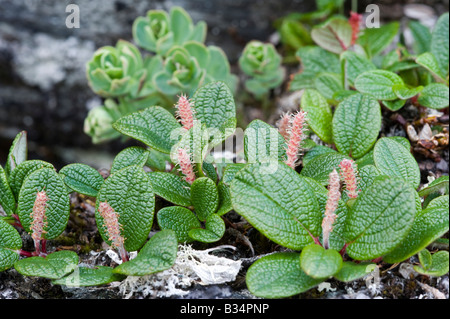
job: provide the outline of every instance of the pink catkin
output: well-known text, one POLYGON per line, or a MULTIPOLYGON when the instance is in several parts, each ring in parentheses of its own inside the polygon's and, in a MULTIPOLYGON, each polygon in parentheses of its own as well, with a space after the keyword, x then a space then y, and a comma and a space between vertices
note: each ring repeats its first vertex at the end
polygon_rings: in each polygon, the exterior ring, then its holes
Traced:
POLYGON ((185 176, 185 180, 190 184, 192 184, 196 178, 190 156, 186 150, 180 148, 179 150, 178 148, 178 160, 180 167, 181 171, 185 176))
POLYGON ((176 105, 177 110, 177 114, 180 119, 181 123, 186 130, 188 130, 193 127, 194 123, 194 116, 193 103, 184 95, 180 95, 178 101, 176 105))
POLYGON ((30 216, 32 220, 30 229, 31 228, 32 233, 31 236, 34 242, 36 251, 38 254, 40 250, 40 242, 43 238, 43 234, 48 233, 44 229, 48 225, 46 216, 45 214, 47 206, 47 202, 49 199, 45 191, 41 191, 36 194, 36 198, 34 203, 32 212, 30 216))
POLYGON ((285 113, 281 118, 278 123, 279 134, 280 133, 287 141, 289 138, 289 131, 290 121, 291 117, 289 113, 285 113))
POLYGON ((122 259, 126 258, 126 252, 124 247, 124 243, 125 239, 121 234, 122 227, 118 220, 119 214, 106 202, 100 202, 98 210, 100 214, 103 219, 103 226, 108 236, 108 238, 111 242, 112 246, 117 248, 122 259))
POLYGON ((347 159, 343 159, 339 165, 341 178, 344 180, 346 190, 349 197, 350 198, 357 198, 360 191, 358 188, 357 173, 356 163, 352 160, 347 159))
POLYGON ((303 141, 305 128, 306 115, 307 113, 303 111, 299 111, 298 113, 293 116, 292 123, 290 127, 290 131, 287 149, 286 153, 287 157, 285 163, 292 168, 295 169, 296 164, 298 156, 300 150, 301 142, 303 141))
POLYGON ((360 28, 361 18, 362 20, 362 15, 354 12, 350 12, 350 14, 349 23, 352 29, 351 45, 354 45, 358 37, 360 28))
POLYGON ((334 212, 337 210, 339 201, 341 197, 340 190, 340 180, 339 175, 336 170, 332 170, 334 171, 330 173, 329 177, 328 196, 325 211, 325 215, 322 221, 323 240, 323 244, 326 249, 330 248, 329 247, 329 238, 333 228, 333 224, 337 216, 334 212))

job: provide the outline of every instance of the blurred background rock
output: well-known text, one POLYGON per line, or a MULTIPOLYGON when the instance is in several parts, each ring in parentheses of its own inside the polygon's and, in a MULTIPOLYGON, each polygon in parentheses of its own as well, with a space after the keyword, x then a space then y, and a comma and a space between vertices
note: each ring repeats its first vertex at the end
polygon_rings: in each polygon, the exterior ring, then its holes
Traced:
MULTIPOLYGON (((252 39, 267 41, 274 32, 273 21, 291 12, 307 12, 315 9, 315 2, 302 0, 106 0, 0 0, 0 164, 4 164, 12 139, 21 129, 28 132, 30 158, 37 158, 49 161, 59 168, 68 163, 81 162, 100 168, 109 168, 113 155, 128 145, 119 140, 99 145, 93 145, 90 138, 83 131, 83 123, 88 111, 93 107, 102 104, 102 100, 89 89, 85 74, 85 65, 97 48, 104 45, 115 45, 118 39, 132 40, 131 27, 135 18, 144 15, 150 9, 168 9, 175 5, 182 6, 192 17, 194 21, 205 20, 208 25, 207 44, 219 45, 227 54, 233 66, 236 62, 245 44, 252 39), (66 6, 72 3, 80 7, 80 29, 70 29, 66 27, 66 6)), ((359 1, 361 9, 371 3, 379 4, 382 18, 399 19, 404 15, 402 5, 419 1, 385 1, 359 1)), ((420 3, 429 5, 429 9, 437 15, 448 10, 448 1, 420 1, 420 3)))

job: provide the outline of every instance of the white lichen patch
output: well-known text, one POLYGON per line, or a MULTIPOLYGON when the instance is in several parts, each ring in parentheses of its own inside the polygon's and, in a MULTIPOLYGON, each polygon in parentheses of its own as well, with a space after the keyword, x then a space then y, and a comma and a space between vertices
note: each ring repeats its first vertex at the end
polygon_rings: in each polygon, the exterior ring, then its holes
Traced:
POLYGON ((241 267, 241 261, 235 261, 228 258, 213 256, 210 252, 226 248, 235 249, 233 246, 221 246, 205 250, 195 250, 189 245, 179 245, 177 256, 175 263, 170 269, 154 274, 140 277, 130 276, 118 284, 120 293, 127 299, 138 294, 144 297, 169 297, 174 295, 185 296, 189 291, 182 290, 190 287, 195 284, 206 285, 219 284, 234 281, 241 267))

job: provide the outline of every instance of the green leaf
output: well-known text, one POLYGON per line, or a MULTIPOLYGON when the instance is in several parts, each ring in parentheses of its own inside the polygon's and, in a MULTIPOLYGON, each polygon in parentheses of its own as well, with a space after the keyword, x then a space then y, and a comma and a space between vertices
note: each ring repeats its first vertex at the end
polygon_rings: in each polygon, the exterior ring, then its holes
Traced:
POLYGON ((396 263, 405 260, 414 255, 426 247, 449 230, 449 223, 448 206, 446 207, 429 207, 418 214, 415 219, 412 228, 405 239, 403 240, 401 244, 383 258, 383 260, 389 263, 396 263))
POLYGON ((316 89, 328 100, 332 100, 335 93, 343 90, 341 75, 336 73, 323 72, 317 75, 314 80, 314 84, 316 89))
POLYGON ((108 235, 103 227, 104 222, 98 210, 100 202, 107 202, 115 211, 119 213, 119 223, 123 227, 121 234, 125 239, 124 246, 127 251, 135 251, 141 248, 147 238, 152 226, 155 204, 155 197, 149 177, 143 171, 141 167, 137 166, 129 166, 111 175, 106 179, 99 192, 97 197, 95 214, 97 224, 100 234, 105 242, 110 243, 108 235))
POLYGON ((318 156, 328 153, 336 153, 336 151, 331 148, 327 146, 321 145, 317 145, 313 147, 303 155, 302 162, 303 166, 305 166, 312 160, 318 156))
POLYGON ((359 263, 357 264, 353 262, 348 261, 344 261, 341 268, 339 272, 334 275, 334 278, 342 282, 351 282, 363 277, 367 275, 373 271, 376 267, 376 265, 371 263, 359 263))
POLYGON ((187 207, 192 205, 191 201, 191 197, 190 184, 185 181, 182 177, 170 173, 162 172, 149 172, 148 175, 152 184, 155 194, 174 204, 187 207))
POLYGON ((378 101, 369 95, 359 94, 355 94, 342 101, 338 106, 333 117, 332 124, 333 139, 337 148, 341 153, 346 154, 354 158, 360 158, 370 150, 376 141, 381 127, 381 109, 378 101))
POLYGON ((114 269, 112 273, 130 276, 141 276, 148 275, 166 270, 172 267, 176 260, 178 244, 175 232, 168 230, 162 230, 151 237, 149 241, 143 247, 135 258, 127 262, 123 263, 114 269))
POLYGON ((19 260, 19 254, 15 251, 22 248, 22 241, 21 237, 16 229, 12 226, 6 222, 0 219, 0 272, 4 271, 12 267, 15 262, 19 260))
POLYGON ((393 40, 397 34, 400 26, 400 22, 393 22, 380 26, 382 27, 377 28, 365 28, 362 33, 358 38, 357 43, 361 44, 367 53, 370 58, 375 56, 381 52, 388 47, 393 40))
POLYGON ((318 91, 310 89, 306 89, 301 98, 300 107, 307 113, 307 121, 309 126, 313 132, 317 134, 322 141, 329 144, 333 143, 332 131, 330 125, 333 117, 331 109, 326 100, 318 91))
POLYGON ((260 120, 253 120, 247 127, 244 133, 244 157, 247 163, 260 163, 277 164, 279 160, 284 160, 286 157, 286 142, 277 129, 266 123, 260 120))
POLYGON ((306 275, 300 266, 299 259, 299 254, 295 253, 278 253, 263 257, 256 261, 248 270, 246 277, 247 286, 250 292, 256 296, 266 298, 281 298, 288 297, 302 293, 316 286, 324 280, 320 279, 315 279, 306 275))
POLYGON ((431 182, 428 186, 424 188, 419 191, 419 195, 422 197, 427 196, 433 193, 438 193, 442 195, 450 193, 449 192, 449 176, 444 175, 431 182))
POLYGON ((352 29, 348 21, 339 17, 335 17, 328 20, 324 23, 318 26, 314 27, 311 32, 311 36, 314 41, 321 47, 331 52, 339 54, 347 49, 351 44, 352 33, 352 29))
POLYGON ((132 146, 122 150, 114 159, 112 165, 110 172, 111 174, 119 170, 128 166, 135 165, 142 167, 146 164, 150 153, 147 149, 140 147, 136 146, 132 146))
POLYGON ((82 267, 78 267, 70 274, 57 280, 53 280, 51 284, 58 285, 63 285, 67 287, 76 288, 83 287, 98 286, 107 284, 116 281, 120 281, 124 279, 124 276, 113 273, 113 268, 105 266, 97 266, 94 268, 82 267))
POLYGON ((408 25, 411 31, 415 41, 414 41, 413 45, 414 51, 416 54, 420 54, 429 51, 431 34, 430 30, 425 26, 419 22, 417 21, 412 20, 408 22, 408 25))
POLYGON ((104 180, 100 173, 95 169, 85 164, 69 164, 61 169, 59 173, 62 177, 65 184, 71 189, 79 193, 94 197, 96 197, 101 186, 103 184, 104 180))
POLYGON ((45 210, 45 214, 48 225, 44 228, 47 233, 42 234, 44 239, 52 239, 57 237, 63 232, 67 225, 70 213, 70 205, 69 196, 66 190, 66 187, 61 177, 55 172, 53 168, 41 168, 28 175, 24 182, 19 194, 17 213, 22 225, 27 232, 31 233, 32 214, 37 192, 45 191, 48 197, 47 206, 45 210))
POLYGON ((397 100, 389 101, 381 101, 382 104, 388 109, 393 112, 395 112, 399 110, 405 105, 406 101, 407 100, 398 99, 397 100))
POLYGON ((5 172, 2 166, 0 164, 0 205, 3 209, 7 216, 12 216, 10 215, 14 213, 16 206, 16 201, 13 193, 8 182, 8 180, 5 172))
MULTIPOLYGON (((409 88, 405 85, 404 84, 402 85, 395 85, 392 87, 393 91, 399 99, 404 100, 410 99, 411 98, 417 95, 423 90, 423 86, 413 87, 415 88, 409 88)), ((392 110, 391 106, 389 108, 392 110)), ((402 107, 404 104, 403 102, 402 107)), ((401 103, 400 101, 399 104, 401 103)))
POLYGON ((359 75, 355 80, 355 85, 356 89, 362 93, 370 94, 379 100, 393 100, 397 99, 397 95, 394 93, 393 88, 394 85, 404 85, 402 78, 396 74, 392 72, 384 70, 370 70, 372 71, 367 71, 359 75))
POLYGON ((219 202, 219 197, 217 188, 215 183, 210 178, 202 177, 197 179, 192 183, 191 188, 191 200, 199 220, 204 221, 208 218, 208 216, 216 212, 219 202))
POLYGON ((430 47, 430 51, 434 54, 441 70, 441 74, 448 75, 449 69, 449 13, 447 12, 440 17, 436 23, 432 32, 430 47))
POLYGON ((224 222, 220 216, 216 214, 210 214, 206 220, 205 229, 199 228, 191 229, 188 234, 190 238, 194 240, 206 243, 210 243, 215 242, 221 239, 225 232, 226 228, 224 222))
POLYGON ((316 244, 312 244, 305 247, 302 251, 300 257, 300 264, 302 269, 307 275, 317 279, 326 278, 330 277, 337 273, 341 269, 343 261, 341 256, 338 251, 331 249, 326 249, 319 245, 316 244))
POLYGON ((431 83, 424 87, 418 99, 419 104, 426 107, 434 109, 441 109, 449 106, 449 87, 444 84, 440 83, 431 83))
POLYGON ((217 212, 216 212, 218 216, 221 216, 227 213, 233 209, 231 200, 231 196, 229 186, 225 185, 221 180, 217 186, 219 198, 219 203, 218 207, 217 212))
POLYGON ((270 239, 283 246, 293 249, 300 249, 313 242, 311 235, 318 236, 321 231, 322 215, 312 189, 307 182, 286 164, 279 162, 277 171, 272 171, 261 164, 251 164, 240 170, 231 183, 230 193, 234 210, 244 217, 249 223, 270 239))
POLYGON ((174 44, 181 44, 185 42, 190 36, 193 29, 193 26, 191 18, 187 12, 183 8, 179 7, 173 7, 170 12, 170 17, 171 29, 173 33, 174 37, 174 44))
POLYGON ((54 169, 53 165, 47 162, 39 160, 29 160, 23 162, 17 166, 15 170, 13 171, 9 177, 10 186, 12 191, 16 198, 18 197, 19 193, 24 181, 30 174, 39 169, 44 168, 49 168, 54 169))
POLYGON ((5 169, 6 176, 9 178, 10 175, 15 168, 23 162, 27 160, 28 151, 27 150, 28 146, 27 141, 27 131, 23 131, 16 135, 16 136, 12 143, 6 160, 5 169))
POLYGON ((426 69, 431 72, 431 73, 437 80, 441 82, 445 82, 445 75, 441 73, 440 67, 438 62, 435 56, 430 52, 425 52, 417 57, 415 61, 426 69))
POLYGON ((435 208, 433 207, 440 208, 447 208, 450 206, 449 203, 449 195, 443 195, 445 196, 441 196, 437 197, 430 201, 426 207, 427 208, 435 208))
POLYGON ((412 226, 416 212, 415 201, 415 191, 401 179, 386 179, 376 182, 362 192, 357 199, 347 215, 344 233, 347 244, 348 242, 347 252, 350 257, 357 260, 370 260, 385 255, 395 248, 398 244, 404 240, 412 226))
POLYGON ((171 138, 176 132, 180 130, 181 126, 171 113, 163 108, 158 106, 153 106, 142 110, 122 117, 113 124, 114 128, 123 134, 138 140, 151 147, 163 153, 169 154, 173 145, 176 143, 176 140, 171 138))
POLYGON ((352 86, 357 76, 367 71, 375 70, 376 66, 367 58, 355 52, 350 51, 346 51, 341 53, 340 57, 341 63, 343 66, 343 70, 345 74, 346 79, 352 86))
POLYGON ((148 157, 146 165, 150 168, 155 171, 162 171, 162 172, 166 170, 166 161, 170 162, 171 160, 169 155, 165 154, 153 149, 149 149, 148 151, 149 151, 148 157))
POLYGON ((190 230, 196 228, 200 228, 201 224, 198 219, 196 215, 190 210, 186 208, 178 206, 172 206, 160 209, 157 214, 157 218, 158 224, 161 229, 169 229, 174 231, 180 243, 186 242, 190 242, 193 240, 188 236, 190 230))
POLYGON ((432 264, 432 256, 430 252, 426 249, 423 249, 417 254, 421 265, 425 270, 430 268, 432 264))
POLYGON ((226 166, 226 167, 223 174, 222 181, 225 185, 229 186, 237 173, 248 164, 242 163, 234 163, 226 166))
POLYGON ((22 259, 18 261, 14 264, 15 269, 21 274, 25 276, 34 276, 52 279, 58 279, 72 272, 77 266, 79 258, 75 252, 71 251, 63 251, 65 250, 52 253, 48 255, 44 258, 39 256, 22 259))
POLYGON ((408 182, 416 190, 420 183, 420 171, 417 163, 412 154, 402 145, 393 139, 385 138, 380 138, 377 142, 374 148, 374 161, 375 165, 379 170, 381 174, 393 177, 399 177, 408 182))
POLYGON ((219 134, 219 132, 223 135, 216 138, 221 142, 233 133, 236 126, 236 108, 232 92, 224 82, 212 82, 198 89, 195 93, 193 97, 196 113, 196 119, 200 120, 207 128, 215 130, 215 134, 219 134))
POLYGON ((329 152, 316 157, 310 161, 305 165, 301 171, 301 175, 304 176, 309 177, 314 179, 323 185, 328 185, 329 175, 333 170, 333 169, 337 169, 340 163, 344 159, 350 159, 349 157, 339 153, 335 152, 329 152))
POLYGON ((444 275, 449 272, 449 252, 447 251, 441 251, 437 252, 432 255, 431 264, 428 268, 422 267, 417 265, 413 266, 414 270, 420 273, 425 275, 439 277, 444 275))

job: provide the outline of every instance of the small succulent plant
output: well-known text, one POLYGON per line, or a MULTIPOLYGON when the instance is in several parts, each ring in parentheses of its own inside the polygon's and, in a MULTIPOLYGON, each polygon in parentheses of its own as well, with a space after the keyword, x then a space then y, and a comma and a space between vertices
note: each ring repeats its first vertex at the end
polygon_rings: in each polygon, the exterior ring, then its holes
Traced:
POLYGON ((87 76, 90 86, 94 92, 107 99, 102 106, 98 106, 90 111, 85 121, 85 133, 92 137, 94 143, 104 142, 119 137, 120 133, 112 129, 111 124, 120 117, 152 105, 158 105, 170 109, 176 101, 174 97, 181 94, 192 96, 198 88, 208 83, 216 81, 223 81, 234 91, 237 86, 237 77, 230 72, 230 64, 223 50, 215 46, 206 46, 204 43, 206 35, 206 24, 202 21, 194 25, 190 16, 181 7, 173 7, 169 13, 159 10, 150 10, 145 17, 138 17, 133 23, 133 38, 138 47, 126 41, 120 39, 115 47, 106 46, 97 50, 92 58, 87 64, 87 76), (139 47, 151 54, 142 56, 139 47))
POLYGON ((269 91, 269 90, 280 86, 284 79, 285 72, 282 66, 281 67, 282 58, 273 45, 269 43, 264 43, 255 40, 248 43, 244 49, 239 60, 240 69, 249 77, 245 82, 245 88, 254 95, 258 99, 262 99, 269 91))

